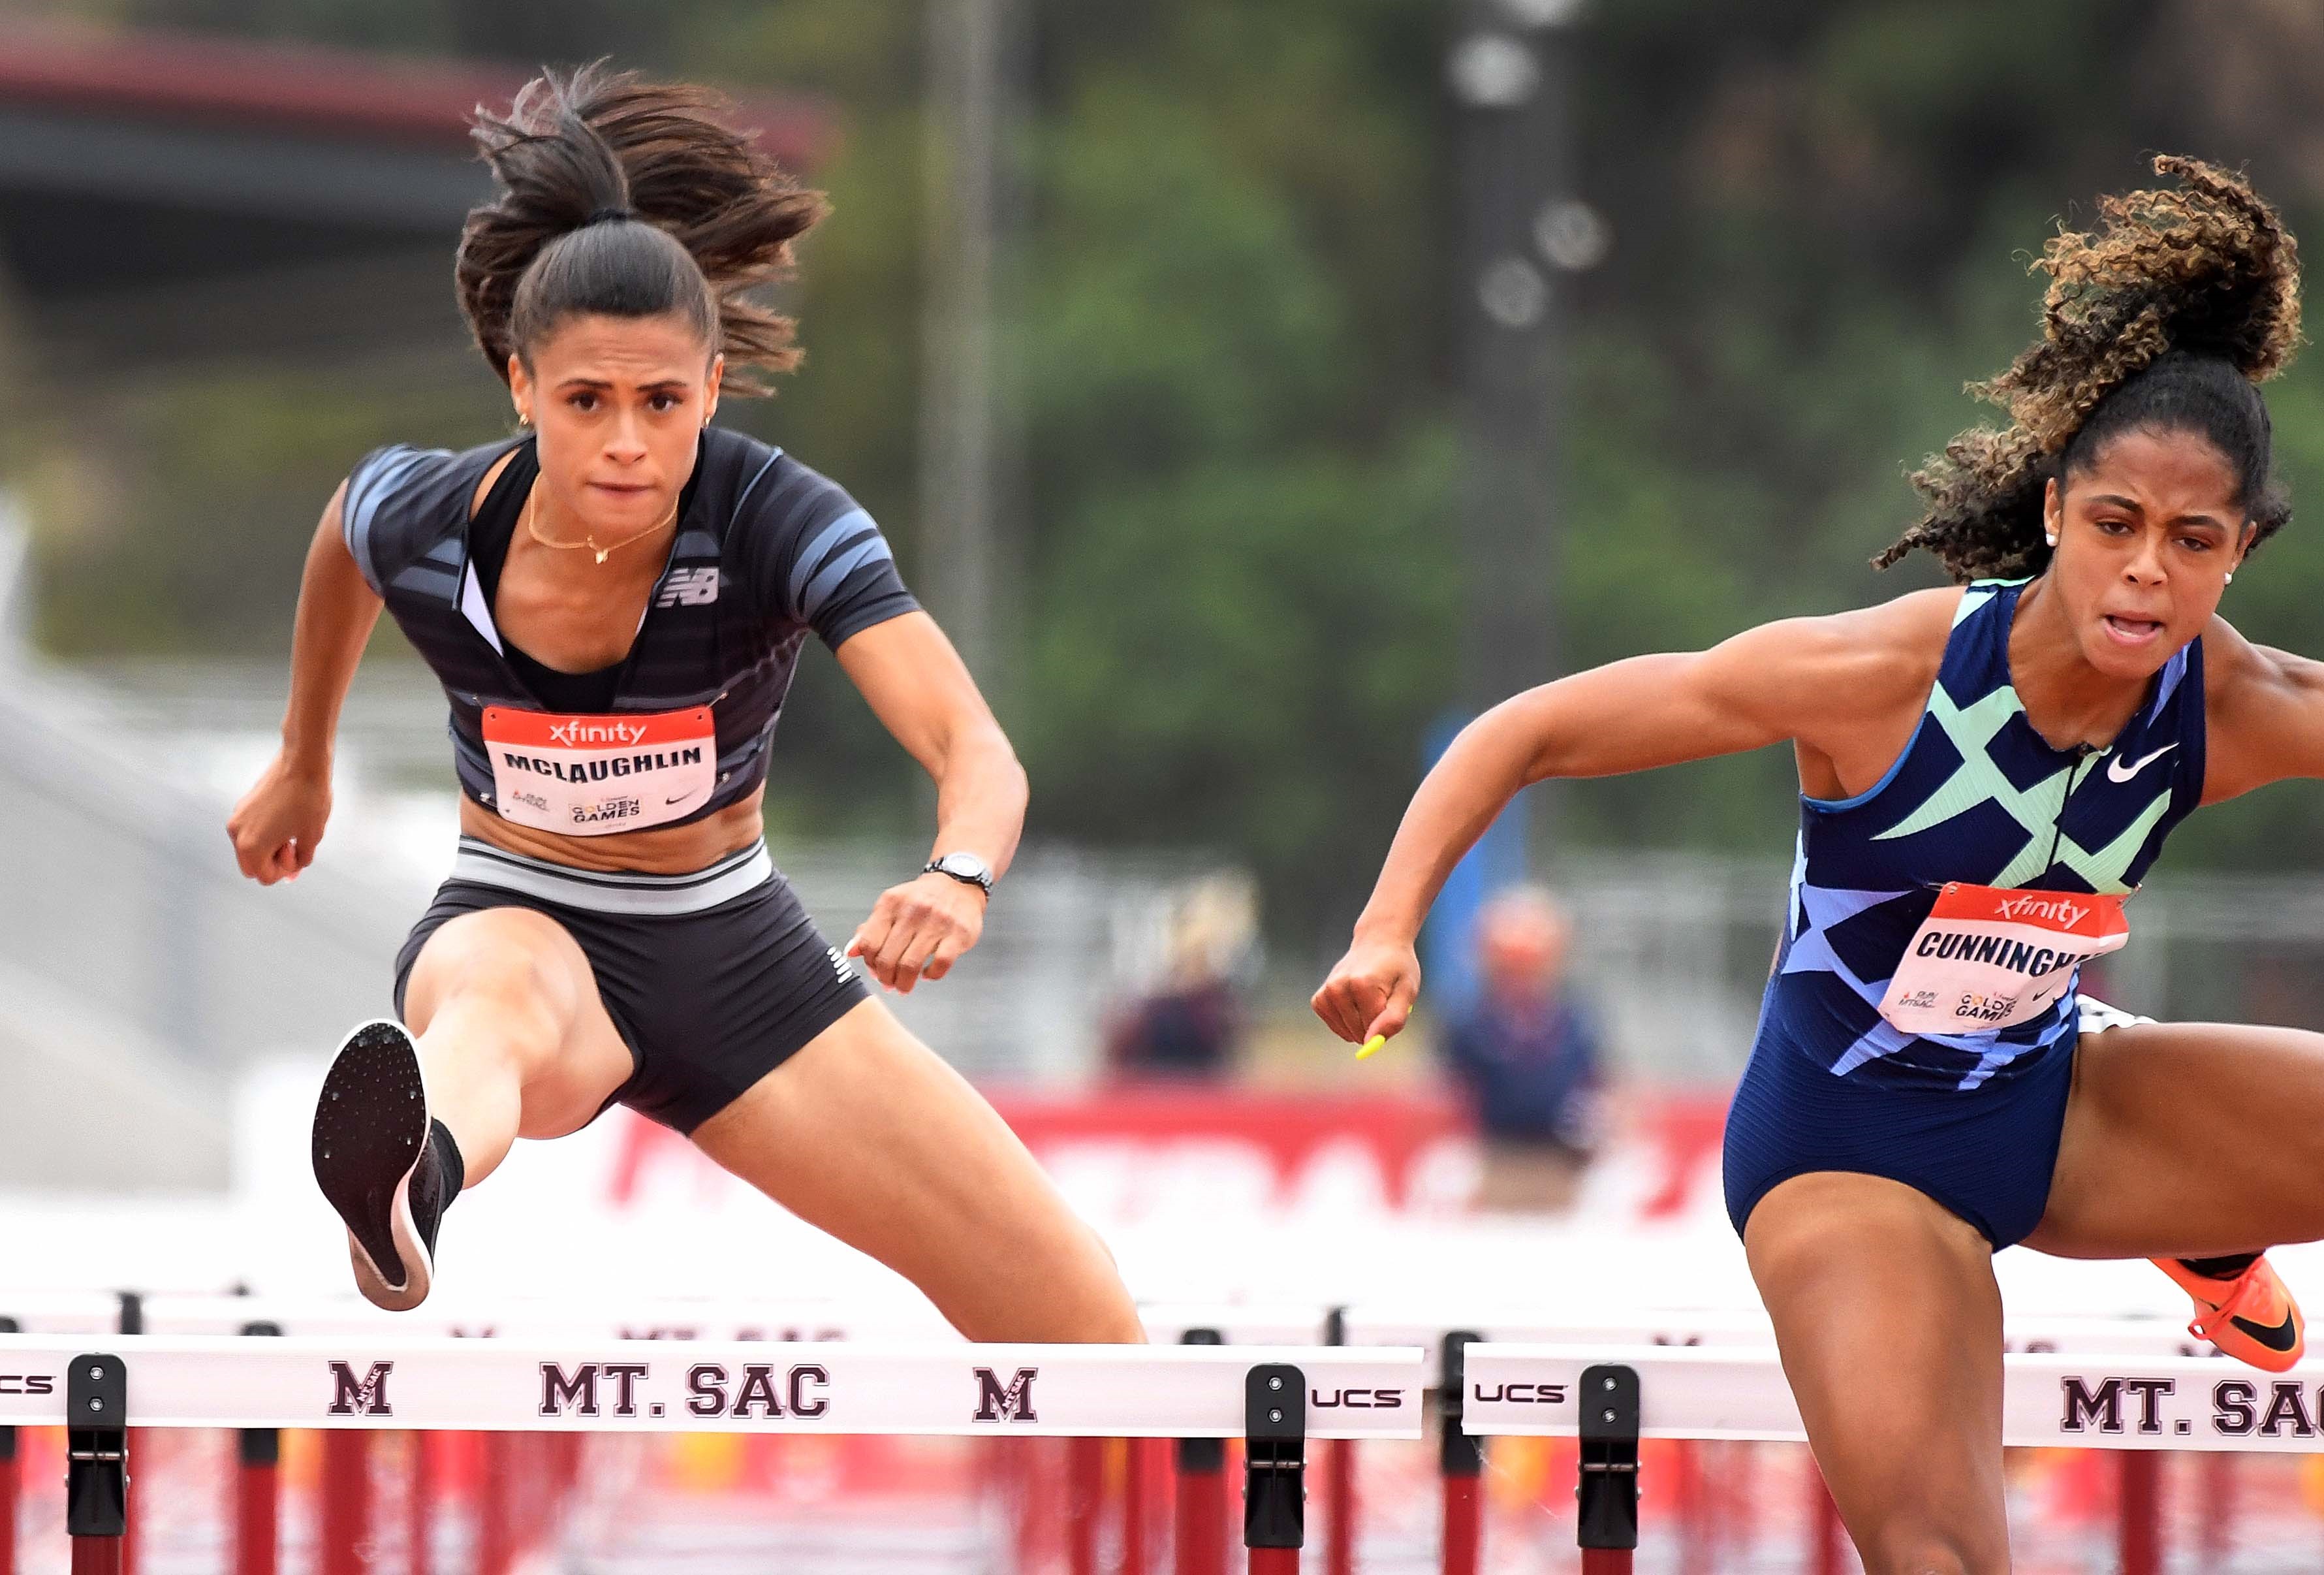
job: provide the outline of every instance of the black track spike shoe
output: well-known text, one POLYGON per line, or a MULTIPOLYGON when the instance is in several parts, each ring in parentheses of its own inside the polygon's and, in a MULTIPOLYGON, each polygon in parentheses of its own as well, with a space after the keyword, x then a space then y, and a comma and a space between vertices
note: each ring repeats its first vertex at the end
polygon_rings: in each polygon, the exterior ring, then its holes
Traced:
POLYGON ((406 1311, 419 1306, 431 1289, 434 1244, 444 1202, 438 1167, 429 1150, 430 1117, 416 1045, 401 1024, 382 1020, 361 1024, 344 1041, 323 1082, 313 1126, 312 1161, 318 1187, 346 1225, 356 1285, 366 1300, 387 1311, 406 1311))

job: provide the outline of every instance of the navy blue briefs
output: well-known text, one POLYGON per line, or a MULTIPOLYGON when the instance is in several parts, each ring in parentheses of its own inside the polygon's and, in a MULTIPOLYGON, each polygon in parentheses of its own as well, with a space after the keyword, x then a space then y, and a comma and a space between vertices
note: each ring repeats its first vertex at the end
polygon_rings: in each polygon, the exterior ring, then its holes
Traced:
POLYGON ((1763 1029, 1728 1114, 1723 1156, 1724 1189, 1729 1217, 1738 1236, 1760 1199, 1786 1179, 1822 1171, 1881 1176, 1912 1186, 1976 1228, 1998 1249, 2021 1241, 2037 1227, 2046 1209, 2070 1089, 2078 1032, 2018 1060, 2008 1075, 1964 1091, 1836 1075, 1803 1050, 1763 1029))

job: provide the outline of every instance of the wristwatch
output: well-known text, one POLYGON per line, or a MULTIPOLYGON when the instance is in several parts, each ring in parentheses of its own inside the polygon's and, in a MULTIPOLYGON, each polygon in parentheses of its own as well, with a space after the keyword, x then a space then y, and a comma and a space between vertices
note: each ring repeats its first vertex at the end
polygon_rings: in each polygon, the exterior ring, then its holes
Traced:
POLYGON ((977 856, 964 852, 954 852, 942 856, 924 866, 924 873, 941 874, 962 883, 977 886, 989 896, 992 890, 995 877, 990 866, 977 856))

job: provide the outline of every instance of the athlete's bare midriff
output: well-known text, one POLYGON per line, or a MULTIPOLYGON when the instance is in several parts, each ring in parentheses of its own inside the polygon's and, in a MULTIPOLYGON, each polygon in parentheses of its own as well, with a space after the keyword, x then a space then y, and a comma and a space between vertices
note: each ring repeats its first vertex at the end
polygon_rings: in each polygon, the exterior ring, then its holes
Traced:
POLYGON ((513 853, 592 871, 682 875, 706 867, 730 854, 750 847, 762 837, 763 784, 745 797, 691 823, 580 838, 544 831, 510 822, 464 795, 459 810, 462 832, 513 853))

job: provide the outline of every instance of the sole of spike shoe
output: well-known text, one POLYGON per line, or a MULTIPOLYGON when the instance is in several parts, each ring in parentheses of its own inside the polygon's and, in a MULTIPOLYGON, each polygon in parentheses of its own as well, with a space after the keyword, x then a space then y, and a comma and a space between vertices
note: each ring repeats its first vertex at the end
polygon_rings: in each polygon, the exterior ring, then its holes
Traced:
POLYGON ((432 1283, 432 1254, 412 1215, 409 1193, 414 1172, 426 1152, 430 1119, 415 1043, 401 1024, 383 1020, 362 1024, 342 1042, 318 1097, 311 1154, 318 1185, 347 1228, 351 1264, 359 1292, 371 1302, 388 1311, 408 1311, 424 1302, 432 1283))

